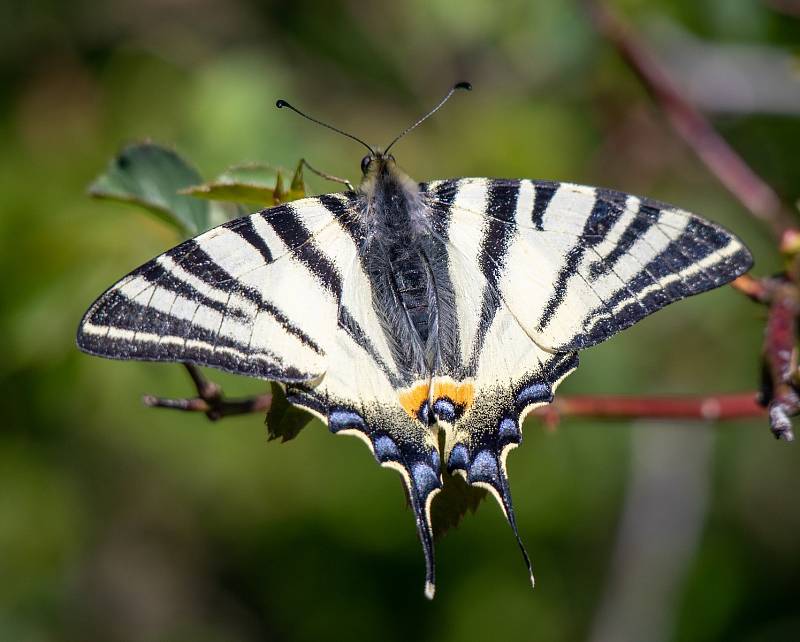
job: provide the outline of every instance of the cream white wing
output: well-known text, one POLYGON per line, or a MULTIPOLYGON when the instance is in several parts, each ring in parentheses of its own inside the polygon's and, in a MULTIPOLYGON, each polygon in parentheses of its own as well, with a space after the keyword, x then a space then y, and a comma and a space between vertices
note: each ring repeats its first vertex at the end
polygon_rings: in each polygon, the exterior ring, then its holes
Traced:
MULTIPOLYGON (((677 207, 613 190, 546 181, 470 178, 432 183, 428 190, 437 195, 429 201, 435 212, 458 217, 488 251, 482 254, 480 269, 528 334, 541 346, 554 351, 568 351, 590 347, 670 303, 725 284, 748 270, 753 263, 749 252, 739 239, 719 226, 677 207)), ((469 254, 474 248, 462 248, 469 254)))

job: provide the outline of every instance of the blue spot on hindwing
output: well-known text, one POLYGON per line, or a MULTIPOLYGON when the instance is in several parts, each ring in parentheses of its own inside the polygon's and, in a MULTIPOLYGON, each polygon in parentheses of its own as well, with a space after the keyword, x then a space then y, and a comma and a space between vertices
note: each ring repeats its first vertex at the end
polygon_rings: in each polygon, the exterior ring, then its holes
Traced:
POLYGON ((366 432, 367 428, 366 423, 361 415, 351 410, 343 409, 330 410, 328 417, 328 422, 330 431, 335 433, 345 429, 357 429, 366 432))
POLYGON ((381 435, 374 440, 373 445, 374 453, 377 460, 381 463, 388 461, 398 461, 400 458, 400 453, 396 444, 388 435, 381 435))
POLYGON ((461 443, 457 443, 451 450, 448 461, 447 468, 448 473, 451 473, 455 470, 467 470, 469 466, 469 454, 465 445, 461 443))
POLYGON ((439 479, 438 473, 427 463, 420 462, 413 465, 411 472, 411 476, 416 490, 423 498, 428 496, 431 491, 441 486, 439 479))
POLYGON ((515 443, 520 443, 521 439, 521 434, 516 421, 513 419, 506 417, 500 422, 498 432, 501 442, 506 443, 512 442, 515 443))
POLYGON ((517 406, 520 408, 536 403, 550 403, 553 398, 552 388, 549 384, 539 383, 534 383, 522 389, 516 397, 517 406))
POLYGON ((456 418, 456 410, 455 406, 451 400, 446 398, 440 398, 434 403, 433 408, 435 414, 437 418, 450 423, 454 422, 456 418))
POLYGON ((497 459, 494 453, 487 450, 481 450, 475 457, 468 470, 468 480, 471 484, 477 481, 489 483, 496 486, 499 482, 499 471, 497 459))

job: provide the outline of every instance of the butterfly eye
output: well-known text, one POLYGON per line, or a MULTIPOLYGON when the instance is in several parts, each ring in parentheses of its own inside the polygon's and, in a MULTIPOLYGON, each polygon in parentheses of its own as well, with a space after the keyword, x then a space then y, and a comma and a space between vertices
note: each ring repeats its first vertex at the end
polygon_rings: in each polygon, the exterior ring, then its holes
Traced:
POLYGON ((390 154, 387 158, 393 162, 396 162, 394 156, 390 154))
POLYGON ((363 174, 366 174, 368 170, 371 160, 372 160, 370 155, 367 155, 362 159, 361 164, 361 170, 363 174))

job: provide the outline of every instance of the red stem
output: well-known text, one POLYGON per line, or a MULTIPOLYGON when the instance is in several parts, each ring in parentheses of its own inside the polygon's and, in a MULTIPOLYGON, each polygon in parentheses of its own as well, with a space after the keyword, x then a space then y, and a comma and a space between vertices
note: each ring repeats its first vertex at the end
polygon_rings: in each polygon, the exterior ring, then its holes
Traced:
POLYGON ((800 412, 800 401, 794 379, 797 368, 797 352, 796 348, 798 301, 797 288, 788 281, 776 291, 770 306, 764 341, 764 357, 771 390, 771 398, 768 406, 771 429, 776 438, 790 441, 794 439, 790 418, 800 412))
POLYGON ((563 416, 613 419, 655 419, 714 420, 761 417, 765 416, 766 409, 758 403, 758 395, 754 392, 732 394, 695 396, 597 396, 570 396, 557 398, 553 403, 535 410, 533 414, 541 417, 550 425, 556 424, 563 416))
MULTIPOLYGON (((598 29, 615 48, 635 73, 663 111, 672 127, 694 151, 711 173, 758 219, 768 226, 777 240, 778 251, 793 258, 783 278, 755 279, 746 275, 733 282, 732 286, 754 300, 769 305, 763 352, 765 376, 763 398, 768 407, 770 426, 776 437, 789 441, 793 439, 790 417, 800 414, 795 346, 800 295, 798 280, 800 276, 800 239, 795 214, 785 209, 776 193, 737 153, 712 126, 706 117, 685 98, 682 90, 643 42, 602 0, 585 0, 598 29)), ((676 417, 703 416, 703 407, 715 409, 719 417, 754 416, 755 408, 746 405, 756 403, 754 395, 747 400, 736 395, 709 398, 726 404, 703 406, 706 400, 702 398, 680 402, 663 400, 651 407, 632 401, 616 405, 612 399, 609 405, 591 403, 576 410, 582 414, 625 417, 643 416, 676 417)))

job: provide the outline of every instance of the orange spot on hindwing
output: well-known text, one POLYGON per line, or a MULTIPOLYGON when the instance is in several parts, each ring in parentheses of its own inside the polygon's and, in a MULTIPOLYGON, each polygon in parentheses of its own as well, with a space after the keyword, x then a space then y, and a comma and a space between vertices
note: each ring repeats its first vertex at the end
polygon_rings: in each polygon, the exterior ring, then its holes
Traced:
POLYGON ((428 382, 418 382, 411 387, 400 391, 398 396, 402 406, 409 416, 414 419, 419 419, 419 411, 423 404, 428 398, 429 386, 428 382))
POLYGON ((449 399, 453 404, 466 410, 472 405, 474 398, 474 384, 470 381, 457 382, 450 379, 441 378, 434 381, 432 399, 434 403, 438 400, 444 398, 449 399))
POLYGON ((448 378, 438 378, 433 381, 432 390, 427 382, 419 382, 408 388, 401 390, 398 394, 400 403, 409 416, 416 419, 422 420, 422 409, 424 404, 429 401, 429 391, 430 393, 430 402, 435 405, 438 400, 447 400, 455 407, 459 409, 459 414, 467 409, 472 405, 474 398, 474 385, 472 381, 465 381, 457 382, 448 378))

